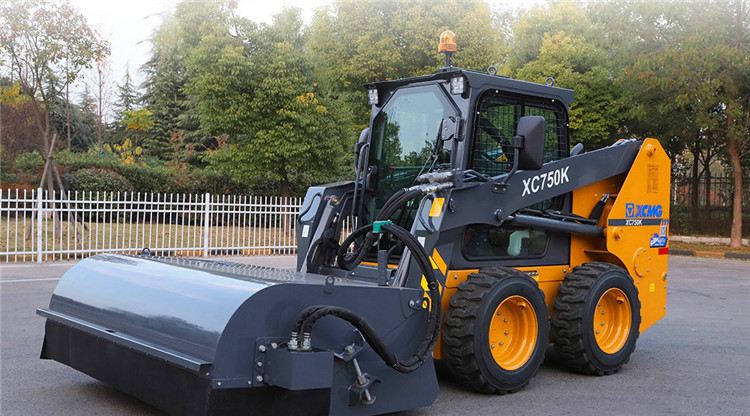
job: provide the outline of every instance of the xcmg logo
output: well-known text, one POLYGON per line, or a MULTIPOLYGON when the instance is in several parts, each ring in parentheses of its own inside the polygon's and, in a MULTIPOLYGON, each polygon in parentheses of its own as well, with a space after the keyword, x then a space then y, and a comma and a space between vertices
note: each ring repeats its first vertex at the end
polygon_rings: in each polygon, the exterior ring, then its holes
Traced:
POLYGON ((644 218, 648 218, 661 217, 663 210, 661 205, 650 205, 646 204, 642 205, 638 205, 633 203, 627 203, 625 216, 629 218, 637 217, 644 218))

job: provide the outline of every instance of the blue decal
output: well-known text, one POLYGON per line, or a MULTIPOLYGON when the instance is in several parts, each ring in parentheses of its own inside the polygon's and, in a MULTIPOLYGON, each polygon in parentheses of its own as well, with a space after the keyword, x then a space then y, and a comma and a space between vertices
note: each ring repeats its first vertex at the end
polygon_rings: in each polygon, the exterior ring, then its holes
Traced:
POLYGON ((657 248, 666 247, 668 239, 666 236, 662 237, 658 234, 654 233, 650 240, 650 247, 653 248, 657 248))
POLYGON ((647 204, 641 205, 637 205, 633 203, 627 203, 625 216, 628 218, 638 217, 643 218, 657 218, 662 216, 663 210, 662 205, 651 205, 647 204))
POLYGON ((635 204, 631 203, 627 203, 626 206, 626 217, 630 218, 635 216, 635 210, 634 212, 635 206, 635 204))

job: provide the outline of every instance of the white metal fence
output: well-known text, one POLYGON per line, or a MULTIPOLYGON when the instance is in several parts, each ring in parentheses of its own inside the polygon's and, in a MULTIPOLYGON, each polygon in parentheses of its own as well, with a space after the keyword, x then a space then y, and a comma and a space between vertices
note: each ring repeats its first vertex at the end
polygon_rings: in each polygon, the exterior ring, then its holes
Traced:
POLYGON ((302 202, 302 198, 290 198, 226 195, 147 194, 141 193, 73 193, 64 198, 57 192, 50 193, 41 189, 34 191, 0 191, 0 262, 50 261, 82 258, 99 253, 138 253, 148 247, 152 254, 175 256, 202 256, 244 254, 293 254, 296 250, 295 222, 302 202))

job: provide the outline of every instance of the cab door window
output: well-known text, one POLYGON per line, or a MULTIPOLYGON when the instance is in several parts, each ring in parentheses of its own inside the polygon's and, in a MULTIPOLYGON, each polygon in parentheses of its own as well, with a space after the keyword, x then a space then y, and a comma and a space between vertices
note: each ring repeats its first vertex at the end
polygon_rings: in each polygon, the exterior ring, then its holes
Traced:
MULTIPOLYGON (((519 119, 524 116, 543 116, 546 121, 545 149, 543 163, 568 157, 567 114, 562 103, 530 97, 498 93, 487 93, 478 100, 470 165, 474 170, 492 177, 509 173, 513 164, 512 138, 516 135, 519 119)), ((462 250, 466 258, 475 260, 488 259, 506 259, 537 258, 546 256, 550 240, 555 234, 544 230, 513 227, 497 227, 481 224, 467 226, 464 232, 462 250)), ((546 210, 552 208, 555 198, 528 207, 540 210, 546 210)))

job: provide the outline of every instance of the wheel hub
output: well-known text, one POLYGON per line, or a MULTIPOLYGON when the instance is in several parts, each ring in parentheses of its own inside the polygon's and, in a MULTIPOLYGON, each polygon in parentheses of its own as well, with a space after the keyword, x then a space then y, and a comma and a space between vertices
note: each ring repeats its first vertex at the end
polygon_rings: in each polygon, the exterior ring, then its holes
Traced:
POLYGON ((530 302, 522 296, 516 295, 504 299, 496 309, 491 320, 489 330, 489 341, 491 354, 496 363, 503 369, 511 371, 522 367, 532 355, 536 342, 538 333, 536 312, 530 302))
POLYGON ((625 344, 627 340, 631 329, 632 321, 630 302, 624 292, 618 288, 609 288, 600 298, 595 309, 593 322, 595 339, 600 349, 607 354, 613 354, 619 351, 625 344))

